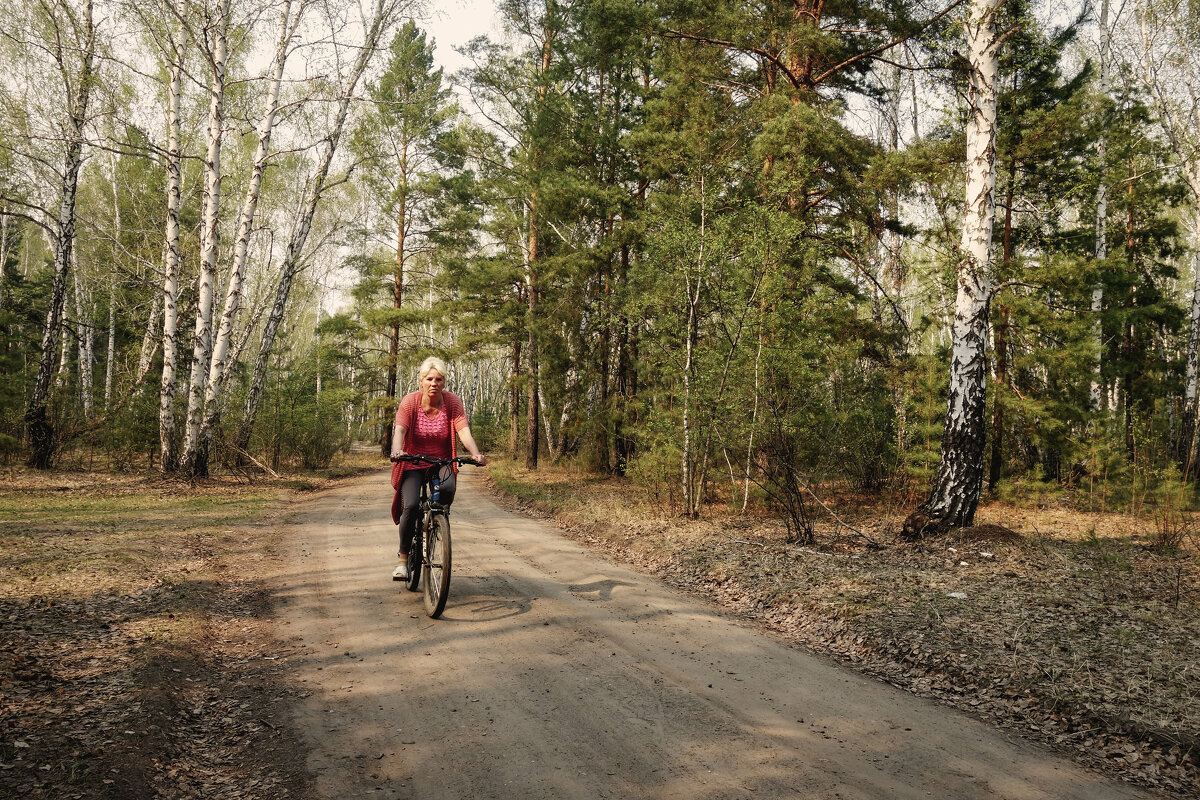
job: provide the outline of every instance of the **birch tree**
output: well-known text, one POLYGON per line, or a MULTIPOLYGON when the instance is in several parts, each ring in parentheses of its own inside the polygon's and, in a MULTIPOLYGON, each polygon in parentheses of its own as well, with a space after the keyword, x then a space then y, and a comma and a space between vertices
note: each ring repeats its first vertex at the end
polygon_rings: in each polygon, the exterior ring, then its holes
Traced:
POLYGON ((207 466, 196 463, 201 460, 200 449, 203 403, 208 383, 213 344, 212 325, 220 230, 220 207, 222 180, 221 161, 225 122, 226 75, 231 33, 231 0, 219 0, 206 22, 203 32, 204 54, 208 68, 208 114, 205 155, 203 164, 204 176, 197 299, 184 439, 181 468, 192 476, 206 474, 207 466))
POLYGON ((296 275, 306 265, 306 247, 317 210, 328 190, 342 181, 340 177, 331 177, 331 169, 339 148, 356 92, 370 62, 387 32, 401 14, 409 9, 409 0, 371 0, 370 6, 360 9, 361 41, 338 47, 335 56, 341 59, 349 49, 355 51, 356 55, 345 72, 337 71, 341 80, 334 83, 336 105, 326 133, 316 145, 318 161, 304 192, 283 257, 272 306, 263 330, 253 368, 249 390, 235 444, 241 451, 247 448, 264 387, 267 367, 284 314, 296 275))
POLYGON ((78 386, 78 397, 85 421, 94 417, 94 375, 93 371, 95 331, 92 322, 93 301, 92 294, 78 268, 78 242, 72 249, 72 273, 74 288, 74 332, 77 348, 78 386))
POLYGON ((1185 353, 1185 384, 1177 456, 1178 465, 1186 472, 1192 471, 1196 451, 1198 400, 1200 385, 1200 66, 1196 58, 1200 43, 1200 10, 1193 5, 1167 0, 1139 0, 1135 8, 1141 78, 1162 125, 1190 199, 1190 215, 1187 221, 1191 234, 1192 282, 1190 292, 1190 312, 1185 353))
MULTIPOLYGON (((160 469, 166 472, 174 471, 178 464, 175 400, 178 380, 178 307, 180 271, 182 259, 180 223, 182 200, 182 118, 183 84, 186 62, 187 0, 170 0, 160 7, 167 12, 163 21, 141 19, 149 38, 155 42, 162 63, 167 69, 165 128, 165 146, 162 157, 166 175, 165 190, 165 209, 161 282, 162 344, 163 360, 159 386, 159 410, 158 414, 160 469)), ((149 369, 150 347, 144 344, 138 370, 143 374, 149 369)))
POLYGON ((10 218, 7 212, 7 205, 0 202, 0 311, 4 306, 5 281, 7 273, 7 265, 10 249, 10 218))
POLYGON ((9 196, 4 199, 8 205, 19 204, 21 215, 43 227, 53 246, 53 282, 42 335, 37 372, 24 417, 31 446, 29 466, 39 469, 51 468, 57 447, 56 426, 50 405, 76 237, 76 198, 84 159, 92 95, 95 87, 98 32, 92 0, 58 0, 30 6, 5 4, 4 16, 14 26, 5 32, 6 41, 21 55, 20 69, 4 90, 6 114, 26 125, 15 160, 32 175, 46 178, 41 201, 9 196))
MULTIPOLYGON (((189 449, 185 442, 184 465, 195 475, 207 474, 207 466, 213 433, 222 413, 222 392, 228 372, 231 352, 235 350, 233 338, 234 323, 240 307, 243 279, 264 176, 271 154, 271 143, 279 110, 283 77, 287 62, 294 49, 294 38, 310 4, 306 1, 284 0, 279 11, 277 35, 271 64, 267 71, 267 84, 265 109, 256 129, 257 142, 251 165, 251 172, 236 226, 223 309, 205 369, 207 374, 197 434, 189 449)), ((189 421, 192 410, 189 406, 189 421)))
MULTIPOLYGON (((1094 256, 1097 265, 1102 264, 1108 257, 1107 234, 1108 200, 1108 186, 1105 179, 1107 147, 1106 125, 1099 125, 1099 138, 1095 143, 1095 154, 1099 176, 1095 197, 1094 256)), ((1100 104, 1108 105, 1110 57, 1112 33, 1110 25, 1110 0, 1101 0, 1098 22, 1100 39, 1099 44, 1097 86, 1100 104)), ((1091 311, 1096 317, 1094 327, 1098 353, 1091 385, 1090 398, 1092 409, 1097 410, 1101 408, 1103 387, 1100 376, 1101 364, 1099 355, 1102 351, 1100 313, 1103 309, 1104 292, 1103 283, 1098 280, 1093 286, 1091 296, 1091 311)))
POLYGON ((999 51, 1004 37, 998 30, 997 17, 1003 0, 972 0, 963 21, 966 39, 967 101, 965 203, 960 241, 956 296, 952 326, 948 397, 940 461, 929 497, 904 523, 905 536, 917 539, 929 531, 971 525, 982 489, 986 395, 988 306, 992 296, 991 245, 995 213, 996 153, 999 51))

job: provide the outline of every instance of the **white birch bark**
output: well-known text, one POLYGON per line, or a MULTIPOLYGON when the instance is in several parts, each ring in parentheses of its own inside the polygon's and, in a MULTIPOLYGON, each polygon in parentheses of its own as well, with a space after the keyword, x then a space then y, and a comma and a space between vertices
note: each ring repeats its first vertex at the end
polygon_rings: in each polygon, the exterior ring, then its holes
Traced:
POLYGON ((293 0, 284 0, 280 14, 278 34, 273 58, 268 73, 266 108, 257 128, 257 144, 252 163, 252 171, 237 224, 233 245, 233 259, 230 271, 223 310, 212 347, 196 449, 191 455, 194 473, 207 474, 207 462, 213 430, 219 421, 221 410, 220 397, 228 371, 234 322, 239 310, 243 279, 250 239, 270 150, 270 143, 276 124, 283 73, 291 50, 291 42, 307 8, 307 3, 302 2, 294 19, 291 15, 293 0))
POLYGON ((151 308, 146 321, 146 328, 139 351, 139 355, 133 384, 138 387, 142 386, 149 372, 159 345, 159 326, 161 319, 161 306, 162 300, 161 293, 156 293, 152 300, 151 308))
POLYGON ((310 183, 284 256, 273 305, 264 328, 254 366, 237 442, 240 449, 247 449, 265 381, 267 365, 279 327, 283 319, 294 278, 303 265, 304 250, 317 208, 327 188, 328 175, 343 133, 351 102, 360 81, 385 32, 406 5, 405 0, 373 0, 371 16, 364 20, 365 35, 347 79, 342 88, 333 124, 322 142, 323 150, 320 162, 310 183))
POLYGON ((116 295, 115 283, 110 283, 108 299, 107 342, 105 359, 104 410, 107 414, 111 406, 114 378, 116 338, 116 317, 115 313, 116 295))
POLYGON ((213 346, 212 326, 220 227, 221 162, 224 126, 224 107, 228 45, 230 0, 221 0, 211 34, 211 50, 208 54, 210 70, 208 118, 204 164, 204 184, 200 243, 201 247, 197 293, 197 301, 182 460, 184 470, 195 475, 199 451, 204 398, 207 386, 213 346))
POLYGON ((94 376, 93 368, 94 356, 93 348, 94 342, 94 330, 91 324, 91 302, 78 270, 77 250, 73 249, 72 253, 76 330, 78 354, 78 394, 84 418, 90 421, 94 416, 94 394, 93 390, 94 376))
MULTIPOLYGON (((71 335, 63 335, 58 354, 58 364, 54 384, 55 389, 61 390, 65 385, 68 377, 70 357, 72 350, 72 345, 77 345, 78 337, 76 332, 70 331, 71 323, 65 319, 62 324, 69 331, 71 335)), ((66 301, 64 298, 64 306, 63 313, 66 313, 66 301)))
MULTIPOLYGON (((1193 241, 1192 263, 1193 273, 1192 292, 1186 359, 1186 373, 1184 406, 1185 428, 1190 425, 1190 430, 1183 431, 1187 440, 1183 444, 1187 449, 1185 456, 1185 469, 1190 466, 1195 449, 1196 427, 1199 400, 1200 380, 1200 193, 1194 200, 1191 226, 1193 241)), ((1196 166, 1193 179, 1196 185, 1200 186, 1200 165, 1196 166)))
POLYGON ((905 534, 917 538, 930 527, 954 527, 971 525, 982 487, 985 425, 987 318, 992 289, 990 251, 995 212, 998 54, 1003 37, 996 31, 995 14, 1002 0, 972 0, 964 22, 969 67, 968 114, 966 133, 966 191, 952 337, 948 400, 940 463, 929 497, 905 523, 905 534))
MULTIPOLYGON (((107 339, 105 366, 104 398, 103 405, 106 413, 111 408, 115 361, 116 317, 115 313, 116 297, 116 280, 114 275, 109 281, 108 304, 107 339)), ((113 230, 111 234, 114 241, 114 253, 118 249, 122 229, 117 176, 117 164, 115 154, 110 156, 110 183, 113 195, 113 230)))
MULTIPOLYGON (((1108 256, 1107 245, 1108 187, 1105 181, 1107 137, 1103 126, 1095 145, 1097 166, 1099 177, 1096 193, 1094 257, 1097 263, 1103 262, 1108 256)), ((1102 337, 1100 313, 1103 309, 1104 288, 1102 282, 1098 281, 1093 285, 1091 299, 1091 310, 1095 318, 1093 326, 1097 354, 1090 390, 1090 405, 1093 410, 1099 410, 1102 402, 1101 368, 1102 337)), ((1109 90, 1109 60, 1111 40, 1111 30, 1109 26, 1109 0, 1102 0, 1099 20, 1100 30, 1100 46, 1098 70, 1098 84, 1101 95, 1106 98, 1109 90)))
MULTIPOLYGON (((177 468, 175 395, 177 387, 178 343, 178 284, 181 259, 180 237, 181 181, 181 119, 182 85, 184 66, 182 50, 178 46, 168 55, 171 60, 166 124, 167 130, 167 145, 165 157, 166 183, 166 214, 164 236, 164 262, 161 300, 162 306, 162 334, 163 364, 160 383, 159 430, 160 438, 160 467, 165 473, 177 468)), ((181 14, 184 0, 176 0, 176 11, 181 14)))
POLYGON ((6 267, 8 256, 9 218, 5 204, 0 204, 0 309, 3 309, 3 303, 7 270, 6 267))
POLYGON ((1195 17, 1188 19, 1186 5, 1140 0, 1136 8, 1143 82, 1151 97, 1180 168, 1180 173, 1191 197, 1192 205, 1191 227, 1193 259, 1189 328, 1185 358, 1185 384, 1183 409, 1177 453, 1180 466, 1186 471, 1191 471, 1196 446, 1200 380, 1200 65, 1190 50, 1195 40, 1195 17))
POLYGON ((55 446, 53 425, 50 420, 48 403, 67 292, 67 281, 73 260, 76 220, 76 203, 79 175, 84 159, 84 132, 94 78, 94 62, 97 32, 94 22, 92 0, 86 0, 83 7, 82 24, 76 33, 83 38, 71 44, 78 48, 78 71, 73 71, 75 54, 68 54, 67 31, 58 28, 55 44, 57 62, 67 105, 63 128, 65 135, 60 199, 57 217, 54 221, 54 274, 49 305, 43 331, 38 369, 26 413, 26 422, 31 444, 30 466, 39 469, 51 468, 55 446))

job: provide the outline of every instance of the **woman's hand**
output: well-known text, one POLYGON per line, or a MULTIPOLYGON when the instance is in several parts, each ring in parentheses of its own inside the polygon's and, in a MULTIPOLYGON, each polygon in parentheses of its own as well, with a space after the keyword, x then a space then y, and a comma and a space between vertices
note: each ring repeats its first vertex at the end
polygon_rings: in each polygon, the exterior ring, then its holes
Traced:
POLYGON ((487 462, 486 457, 479 453, 474 453, 476 454, 472 454, 472 458, 477 462, 479 466, 486 466, 487 462))

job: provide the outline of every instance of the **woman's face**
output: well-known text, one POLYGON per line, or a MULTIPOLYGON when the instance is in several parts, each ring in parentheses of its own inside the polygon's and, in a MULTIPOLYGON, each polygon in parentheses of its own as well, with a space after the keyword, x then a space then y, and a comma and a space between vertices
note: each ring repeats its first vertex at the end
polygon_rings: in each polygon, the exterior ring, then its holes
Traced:
POLYGON ((444 376, 435 369, 431 369, 420 381, 421 389, 424 394, 432 399, 433 398, 439 397, 444 388, 445 380, 444 376))

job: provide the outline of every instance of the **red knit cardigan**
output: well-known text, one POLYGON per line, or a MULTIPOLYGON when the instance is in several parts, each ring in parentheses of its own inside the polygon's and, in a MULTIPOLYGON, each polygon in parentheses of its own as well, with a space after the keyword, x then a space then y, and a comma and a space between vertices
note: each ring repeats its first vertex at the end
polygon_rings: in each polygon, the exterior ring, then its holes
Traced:
MULTIPOLYGON (((418 390, 407 395, 399 403, 394 422, 395 427, 405 427, 406 433, 402 445, 404 451, 411 454, 417 421, 417 414, 421 412, 421 394, 418 390)), ((442 400, 449 420, 451 459, 457 456, 457 432, 469 426, 462 401, 458 396, 450 392, 442 392, 442 400)), ((403 464, 395 462, 392 466, 391 483, 395 491, 391 511, 394 524, 398 524, 401 505, 399 487, 403 469, 403 464)), ((456 474, 459 467, 454 464, 453 468, 456 474)))

